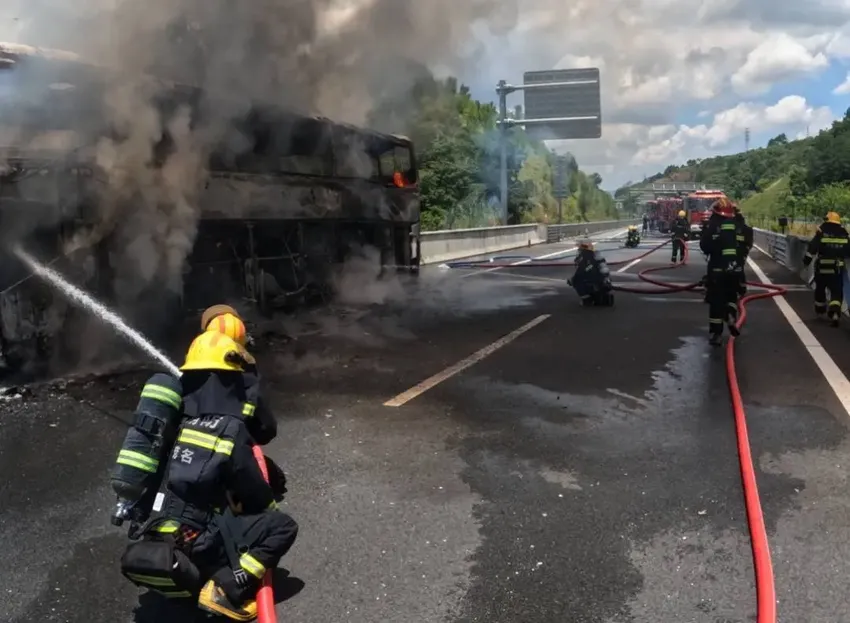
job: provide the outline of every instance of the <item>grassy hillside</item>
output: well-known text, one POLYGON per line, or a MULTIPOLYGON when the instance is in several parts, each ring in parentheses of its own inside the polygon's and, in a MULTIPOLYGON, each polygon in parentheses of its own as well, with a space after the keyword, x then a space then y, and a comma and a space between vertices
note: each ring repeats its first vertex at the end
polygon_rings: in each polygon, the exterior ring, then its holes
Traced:
POLYGON ((783 176, 766 187, 763 192, 753 194, 741 201, 739 206, 747 215, 750 220, 762 220, 770 218, 775 214, 777 206, 782 204, 790 191, 789 176, 783 176))
MULTIPOLYGON (((790 192, 790 181, 788 176, 784 176, 771 184, 760 193, 754 193, 738 204, 750 224, 757 227, 778 231, 777 216, 784 211, 790 192)), ((797 219, 789 224, 789 230, 794 234, 807 236, 813 234, 820 219, 797 219)))

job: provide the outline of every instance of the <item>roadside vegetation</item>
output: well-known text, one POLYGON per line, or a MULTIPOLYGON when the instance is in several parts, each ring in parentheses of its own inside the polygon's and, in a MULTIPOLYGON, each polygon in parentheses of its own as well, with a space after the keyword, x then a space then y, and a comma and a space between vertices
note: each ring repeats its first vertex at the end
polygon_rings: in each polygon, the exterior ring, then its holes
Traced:
MULTIPOLYGON (((458 84, 456 79, 439 80, 424 75, 413 86, 409 94, 397 101, 385 102, 373 112, 369 125, 378 129, 403 128, 416 145, 423 205, 422 228, 429 230, 490 226, 499 224, 499 147, 498 112, 494 104, 481 102, 471 98, 468 87, 458 84)), ((509 219, 511 224, 535 222, 558 223, 558 201, 553 194, 555 155, 541 142, 531 140, 522 128, 512 128, 509 134, 508 155, 509 219)), ((574 158, 569 158, 569 197, 562 201, 563 222, 572 222, 615 219, 618 215, 612 195, 600 189, 602 179, 598 174, 582 172, 574 158)))

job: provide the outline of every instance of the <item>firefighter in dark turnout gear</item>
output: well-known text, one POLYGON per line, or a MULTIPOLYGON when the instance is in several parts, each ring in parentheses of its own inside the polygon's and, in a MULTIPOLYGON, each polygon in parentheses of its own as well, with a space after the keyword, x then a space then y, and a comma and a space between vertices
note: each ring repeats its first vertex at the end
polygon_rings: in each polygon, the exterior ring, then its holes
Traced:
POLYGON ((579 243, 579 250, 575 261, 576 269, 574 275, 566 283, 574 287, 581 300, 582 306, 608 306, 613 305, 613 290, 610 278, 610 270, 605 259, 593 249, 593 244, 588 240, 584 240, 579 243))
POLYGON ((706 279, 706 299, 709 304, 709 338, 711 344, 718 345, 722 342, 723 326, 727 326, 731 335, 736 336, 740 334, 736 326, 741 267, 740 262, 741 252, 739 248, 738 236, 744 234, 740 224, 736 222, 734 208, 730 201, 724 198, 717 201, 713 206, 713 213, 701 235, 700 242, 700 250, 708 256, 708 273, 706 279))
POLYGON ((819 228, 809 244, 804 260, 804 266, 808 266, 815 260, 815 292, 814 301, 816 315, 821 316, 826 313, 833 326, 838 326, 844 297, 843 286, 845 259, 850 253, 850 236, 840 222, 840 214, 831 211, 826 216, 826 220, 819 228))
POLYGON ((754 243, 754 231, 752 227, 747 224, 745 219, 738 206, 733 204, 735 215, 735 221, 739 226, 741 231, 737 235, 737 239, 740 253, 739 257, 741 269, 740 277, 739 292, 742 297, 747 293, 745 270, 746 262, 754 243))
POLYGON ((682 209, 675 220, 671 224, 672 252, 671 262, 675 263, 684 261, 685 247, 686 241, 690 230, 690 226, 686 216, 686 212, 682 209))
POLYGON ((202 583, 198 604, 203 609, 241 622, 256 619, 255 596, 266 570, 274 569, 296 540, 298 526, 291 517, 276 509, 285 492, 285 476, 270 460, 270 483, 266 482, 254 454, 255 443, 246 424, 257 410, 254 402, 256 377, 245 373, 245 368, 254 364, 254 359, 244 348, 224 334, 208 331, 197 337, 189 349, 182 371, 184 421, 173 449, 166 481, 167 494, 163 514, 168 520, 157 529, 170 526, 194 537, 181 548, 198 570, 202 583))

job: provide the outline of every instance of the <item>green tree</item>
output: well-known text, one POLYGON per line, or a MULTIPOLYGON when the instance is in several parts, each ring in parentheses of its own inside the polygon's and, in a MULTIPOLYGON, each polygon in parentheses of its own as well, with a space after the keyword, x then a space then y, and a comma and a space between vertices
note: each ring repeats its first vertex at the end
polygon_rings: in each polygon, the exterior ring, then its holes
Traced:
POLYGON ((787 137, 784 132, 769 140, 766 147, 772 147, 776 145, 784 145, 788 143, 787 137))
POLYGON ((808 173, 807 169, 800 165, 793 165, 790 169, 788 174, 789 180, 789 191, 792 196, 796 197, 800 197, 804 196, 810 192, 810 188, 807 181, 808 173))
MULTIPOLYGON (((369 125, 383 131, 401 132, 411 137, 416 147, 420 171, 423 230, 493 224, 496 213, 492 207, 500 197, 500 131, 497 126, 497 110, 493 104, 478 101, 471 97, 469 89, 454 78, 438 80, 416 63, 407 68, 413 78, 409 91, 381 101, 370 116, 369 125)), ((557 202, 554 195, 556 157, 543 143, 531 140, 519 126, 507 131, 508 206, 510 222, 551 221, 557 217, 557 202)), ((569 157, 567 163, 567 184, 573 194, 562 202, 564 217, 570 221, 585 218, 607 218, 616 213, 613 198, 598 187, 602 181, 599 175, 584 176, 573 157, 569 157)))

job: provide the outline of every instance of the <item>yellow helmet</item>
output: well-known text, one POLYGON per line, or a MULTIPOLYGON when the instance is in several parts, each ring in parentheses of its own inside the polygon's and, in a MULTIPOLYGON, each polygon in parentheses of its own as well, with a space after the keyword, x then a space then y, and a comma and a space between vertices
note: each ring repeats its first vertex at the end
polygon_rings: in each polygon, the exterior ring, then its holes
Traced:
POLYGON ((590 239, 584 238, 586 239, 581 239, 578 244, 578 248, 581 249, 593 250, 594 246, 592 241, 590 239))
POLYGON ((205 331, 212 320, 216 317, 223 314, 231 314, 239 318, 240 317, 237 311, 231 306, 224 304, 217 304, 208 308, 202 313, 201 320, 201 331, 205 331))
POLYGON ((826 214, 826 220, 831 223, 840 224, 841 222, 841 217, 836 211, 831 211, 826 214))
POLYGON ((224 334, 216 331, 207 331, 195 338, 187 352, 185 362, 180 369, 184 371, 195 370, 209 370, 244 371, 246 365, 252 365, 256 362, 254 358, 246 349, 231 338, 224 334))
POLYGON ((628 228, 630 230, 636 230, 637 228, 637 226, 635 225, 629 225, 628 228))
POLYGON ((225 313, 214 317, 207 325, 205 329, 206 332, 212 331, 224 334, 243 346, 246 344, 247 334, 246 328, 243 321, 237 316, 231 313, 225 313))
POLYGON ((680 210, 678 213, 678 217, 680 218, 684 218, 686 217, 686 213, 684 210, 680 210))

